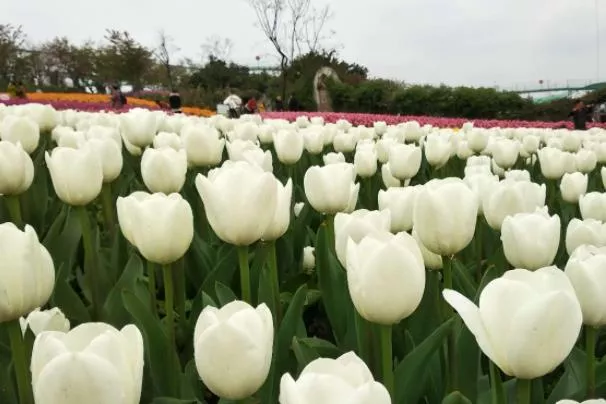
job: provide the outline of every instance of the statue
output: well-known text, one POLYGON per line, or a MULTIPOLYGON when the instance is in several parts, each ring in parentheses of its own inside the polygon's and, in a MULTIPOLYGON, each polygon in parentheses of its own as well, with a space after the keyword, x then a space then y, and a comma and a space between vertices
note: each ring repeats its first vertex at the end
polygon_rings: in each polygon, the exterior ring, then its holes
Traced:
POLYGON ((324 67, 319 69, 314 78, 314 98, 316 102, 318 112, 332 112, 332 109, 330 97, 327 86, 327 80, 331 79, 339 81, 339 79, 336 73, 332 68, 328 67, 324 67))

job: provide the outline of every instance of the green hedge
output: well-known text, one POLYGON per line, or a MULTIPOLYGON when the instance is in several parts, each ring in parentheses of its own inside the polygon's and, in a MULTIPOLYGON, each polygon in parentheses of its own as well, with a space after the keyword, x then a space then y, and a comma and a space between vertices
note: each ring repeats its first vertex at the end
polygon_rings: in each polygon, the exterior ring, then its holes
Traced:
POLYGON ((532 101, 520 97, 517 93, 503 92, 488 88, 480 88, 415 85, 411 86, 405 86, 389 80, 368 80, 355 85, 334 82, 330 83, 329 88, 334 110, 340 112, 349 112, 380 113, 410 115, 423 115, 488 119, 515 119, 527 117, 532 114, 534 106, 532 101))

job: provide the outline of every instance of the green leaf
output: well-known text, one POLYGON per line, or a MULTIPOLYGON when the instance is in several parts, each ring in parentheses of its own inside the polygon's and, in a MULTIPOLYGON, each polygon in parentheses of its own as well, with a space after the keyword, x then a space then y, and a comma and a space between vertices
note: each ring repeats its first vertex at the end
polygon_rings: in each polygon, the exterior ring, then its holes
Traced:
POLYGON ((451 263, 452 267, 455 284, 459 287, 455 288, 460 291, 467 297, 471 299, 476 295, 477 288, 469 274, 467 267, 459 260, 453 259, 451 263))
POLYGON ((233 301, 238 300, 237 297, 230 288, 222 283, 217 281, 215 284, 215 292, 218 300, 221 306, 223 306, 233 301))
POLYGON ((330 358, 335 359, 344 353, 333 344, 327 341, 317 338, 301 338, 293 337, 292 348, 296 357, 298 365, 298 370, 299 372, 312 361, 318 358, 330 358))
MULTIPOLYGON (((12 356, 10 348, 0 343, 0 403, 17 403, 14 381, 14 373, 11 366, 12 356)), ((0 332, 3 331, 0 325, 0 332)))
POLYGON ((454 323, 454 317, 444 323, 439 327, 427 338, 422 342, 409 354, 405 357, 395 370, 395 398, 394 402, 398 404, 417 403, 422 397, 425 388, 427 369, 425 365, 429 362, 434 353, 440 348, 451 329, 454 323))
POLYGON ((123 290, 122 293, 124 304, 143 336, 145 346, 146 362, 149 366, 151 370, 151 374, 156 392, 160 395, 165 395, 170 396, 174 395, 174 386, 172 383, 178 376, 173 373, 174 369, 178 369, 180 365, 174 348, 170 347, 168 338, 159 320, 154 317, 146 305, 132 292, 128 290, 123 290), (173 363, 172 367, 169 362, 173 363))
POLYGON ((53 259, 56 268, 64 264, 68 270, 73 267, 75 256, 79 246, 82 234, 80 224, 76 210, 65 206, 62 212, 56 219, 43 241, 43 245, 47 248, 53 259), (62 215, 65 211, 65 216, 62 215))
POLYGON ((272 360, 271 370, 266 382, 262 388, 260 394, 262 403, 277 403, 279 380, 284 373, 289 371, 289 364, 290 350, 293 338, 296 334, 298 325, 303 313, 305 299, 307 292, 307 286, 302 284, 295 294, 284 316, 274 342, 274 350, 272 360))
POLYGON ((202 285, 203 291, 213 298, 216 297, 214 288, 217 281, 227 285, 231 285, 235 273, 238 268, 238 264, 236 250, 235 248, 230 248, 223 254, 217 254, 221 257, 211 272, 207 276, 202 285))
POLYGON ((463 325, 457 337, 456 343, 456 347, 458 370, 458 388, 462 394, 473 402, 477 402, 478 386, 478 379, 480 375, 480 350, 473 334, 463 325))
MULTIPOLYGON (((148 303, 150 300, 148 289, 144 280, 144 264, 136 253, 132 253, 128 262, 120 278, 108 295, 104 305, 104 313, 111 324, 118 327, 122 327, 130 322, 130 316, 123 303, 122 292, 127 290, 133 293, 143 302, 148 303)), ((149 303, 147 306, 150 309, 149 303)))
POLYGON ((57 272, 54 290, 50 300, 51 300, 53 306, 59 308, 69 319, 78 323, 88 322, 91 320, 89 311, 79 295, 75 292, 70 283, 70 278, 65 265, 61 265, 57 272))
POLYGON ((319 287, 322 294, 322 300, 336 340, 339 346, 343 346, 344 341, 349 328, 353 329, 354 315, 353 306, 348 291, 345 271, 340 266, 338 262, 333 255, 329 244, 327 230, 326 226, 322 225, 318 231, 316 246, 316 264, 319 287))
POLYGON ((584 397, 586 382, 586 372, 585 368, 586 364, 586 354, 578 348, 574 348, 564 363, 565 371, 555 386, 547 400, 547 404, 553 404, 562 399, 582 400, 584 397))
POLYGON ((451 393, 442 400, 442 404, 472 404, 473 402, 465 396, 459 392, 457 391, 456 391, 451 393))

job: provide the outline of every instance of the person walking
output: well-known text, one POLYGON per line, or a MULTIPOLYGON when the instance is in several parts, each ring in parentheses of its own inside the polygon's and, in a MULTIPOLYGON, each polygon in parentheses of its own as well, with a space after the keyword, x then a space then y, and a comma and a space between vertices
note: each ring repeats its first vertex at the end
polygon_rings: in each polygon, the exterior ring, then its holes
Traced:
POLYGON ((575 100, 575 102, 572 111, 568 115, 569 118, 572 118, 575 130, 586 130, 588 121, 591 117, 592 109, 592 105, 585 105, 582 100, 575 100))
POLYGON ((182 104, 181 97, 178 91, 174 89, 173 89, 171 93, 169 95, 169 106, 173 113, 181 113, 182 104))

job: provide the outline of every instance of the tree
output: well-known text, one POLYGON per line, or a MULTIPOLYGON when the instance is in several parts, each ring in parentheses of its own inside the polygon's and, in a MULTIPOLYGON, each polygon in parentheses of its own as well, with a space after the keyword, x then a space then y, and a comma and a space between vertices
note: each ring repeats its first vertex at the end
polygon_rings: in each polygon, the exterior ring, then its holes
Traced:
POLYGON ((0 79, 7 81, 19 73, 18 68, 21 63, 20 59, 24 57, 23 51, 27 38, 21 26, 16 26, 9 24, 0 24, 0 79))
POLYGON ((202 46, 203 56, 203 61, 210 61, 212 57, 216 60, 228 61, 230 57, 231 51, 233 47, 233 42, 230 38, 225 38, 215 35, 207 38, 205 42, 202 46))
POLYGON ((322 43, 331 33, 326 34, 327 22, 332 15, 328 5, 319 10, 312 7, 311 0, 248 0, 256 15, 259 28, 271 43, 278 54, 280 59, 280 67, 282 78, 282 97, 286 97, 287 72, 290 62, 299 56, 311 52, 316 52, 323 50, 322 43))
POLYGON ((96 68, 99 75, 106 81, 120 82, 125 81, 132 85, 135 91, 142 89, 145 77, 150 71, 153 66, 153 55, 151 51, 133 39, 127 31, 108 30, 105 39, 108 42, 97 51, 97 64, 96 68))
POLYGON ((165 70, 166 75, 168 82, 169 87, 173 89, 174 85, 173 68, 171 64, 171 55, 179 49, 174 45, 172 38, 167 35, 164 31, 160 31, 158 35, 159 35, 159 42, 157 47, 154 51, 154 54, 159 63, 162 65, 165 70))
POLYGON ((75 88, 81 88, 86 87, 95 75, 95 49, 93 43, 87 42, 80 46, 71 43, 67 37, 57 37, 52 40, 42 45, 40 49, 41 57, 46 66, 46 72, 50 75, 51 81, 56 85, 61 85, 67 79, 71 80, 75 88))

